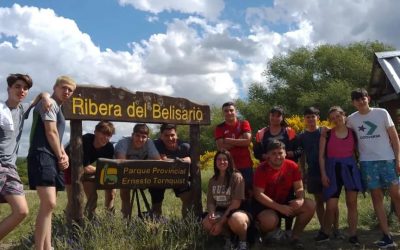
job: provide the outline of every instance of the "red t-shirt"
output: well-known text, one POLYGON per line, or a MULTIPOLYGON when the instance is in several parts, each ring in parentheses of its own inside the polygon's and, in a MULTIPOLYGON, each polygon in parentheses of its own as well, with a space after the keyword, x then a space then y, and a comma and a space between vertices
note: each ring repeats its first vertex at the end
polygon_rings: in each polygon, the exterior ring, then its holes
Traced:
MULTIPOLYGON (((215 130, 215 139, 228 138, 239 139, 242 134, 247 133, 251 133, 251 128, 249 122, 246 120, 239 120, 232 126, 230 126, 224 122, 218 125, 215 130)), ((234 147, 229 150, 233 158, 236 169, 240 169, 252 167, 253 163, 251 159, 250 152, 248 147, 234 147)))
POLYGON ((290 192, 294 182, 302 180, 301 172, 297 164, 291 160, 285 159, 280 169, 275 169, 268 165, 267 162, 262 162, 258 167, 254 175, 254 185, 255 187, 264 189, 264 194, 276 202, 280 204, 286 204, 290 192))

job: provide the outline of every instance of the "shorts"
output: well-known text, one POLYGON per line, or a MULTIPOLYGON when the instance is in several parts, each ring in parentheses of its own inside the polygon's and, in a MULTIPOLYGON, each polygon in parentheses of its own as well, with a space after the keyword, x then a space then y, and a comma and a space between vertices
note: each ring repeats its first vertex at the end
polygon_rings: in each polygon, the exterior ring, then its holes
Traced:
POLYGON ((8 167, 0 164, 0 203, 6 203, 5 196, 10 195, 24 195, 23 185, 18 174, 16 169, 13 167, 8 167))
POLYGON ((360 161, 361 168, 362 180, 365 187, 369 190, 380 188, 384 189, 388 188, 392 185, 396 185, 400 183, 396 171, 395 160, 381 160, 379 161, 360 161))
POLYGON ((320 176, 307 176, 306 182, 307 192, 311 194, 317 194, 322 193, 323 189, 322 181, 320 176))
MULTIPOLYGON (((256 200, 253 200, 252 208, 253 210, 253 215, 255 219, 257 218, 258 214, 265 210, 271 210, 275 211, 279 219, 284 218, 291 218, 293 217, 286 216, 275 210, 271 208, 265 206, 256 200)), ((286 206, 288 204, 287 202, 286 206)))
POLYGON ((53 156, 49 154, 44 152, 40 152, 36 151, 28 155, 28 171, 29 185, 31 190, 35 190, 37 186, 38 187, 55 187, 58 192, 64 190, 64 171, 58 169, 58 160, 53 156))
MULTIPOLYGON (((155 204, 162 203, 164 199, 165 190, 167 190, 164 188, 150 188, 148 189, 151 197, 152 204, 155 204)), ((176 197, 177 197, 181 196, 179 195, 190 190, 190 188, 188 187, 185 187, 181 188, 177 188, 173 189, 176 197)))

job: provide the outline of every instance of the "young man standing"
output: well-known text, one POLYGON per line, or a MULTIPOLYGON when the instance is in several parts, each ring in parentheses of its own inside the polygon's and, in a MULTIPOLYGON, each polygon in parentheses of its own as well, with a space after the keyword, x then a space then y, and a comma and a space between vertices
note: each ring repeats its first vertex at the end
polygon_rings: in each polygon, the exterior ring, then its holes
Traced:
MULTIPOLYGON (((133 129, 132 137, 126 137, 119 140, 115 148, 115 158, 118 159, 143 160, 149 159, 150 160, 160 160, 160 156, 153 142, 149 137, 150 130, 146 124, 136 124, 133 129)), ((122 205, 121 211, 125 219, 126 218, 130 217, 131 208, 130 205, 130 199, 131 189, 120 189, 120 194, 122 205)))
POLYGON ((28 170, 29 184, 31 189, 36 189, 40 202, 38 214, 36 220, 34 237, 36 249, 51 249, 51 223, 53 210, 56 206, 56 190, 64 190, 64 183, 63 170, 69 167, 69 159, 65 151, 61 142, 65 127, 65 119, 60 106, 71 97, 76 87, 74 80, 66 76, 62 76, 57 79, 53 89, 51 109, 47 111, 43 109, 40 102, 35 106, 32 126, 31 131, 30 146, 28 156, 28 170))
MULTIPOLYGON (((11 214, 0 222, 0 241, 10 232, 25 218, 28 213, 28 207, 23 190, 23 185, 17 172, 16 165, 17 154, 20 142, 24 121, 28 116, 30 110, 30 106, 36 103, 40 97, 48 97, 48 93, 39 95, 31 104, 27 103, 20 103, 24 100, 33 84, 29 75, 19 74, 10 74, 7 78, 7 84, 8 100, 4 103, 0 101, 0 203, 7 202, 11 207, 11 214)), ((44 105, 49 104, 48 99, 44 105)))
POLYGON ((393 122, 389 114, 385 109, 379 108, 372 108, 369 106, 370 98, 367 91, 362 88, 351 91, 351 100, 357 111, 349 116, 347 120, 347 126, 353 129, 357 135, 358 147, 362 178, 364 186, 370 191, 373 205, 381 229, 383 233, 383 238, 375 242, 378 247, 383 248, 393 247, 397 245, 393 240, 390 233, 383 201, 384 198, 383 189, 388 189, 390 197, 395 206, 397 216, 400 220, 400 194, 398 174, 400 173, 400 145, 398 135, 393 122))
MULTIPOLYGON (((159 153, 162 160, 179 158, 181 160, 190 164, 191 163, 190 152, 190 145, 186 143, 179 140, 176 129, 176 125, 163 123, 160 128, 160 138, 154 141, 154 143, 159 153)), ((182 216, 186 217, 193 204, 192 193, 189 187, 182 188, 174 188, 175 195, 181 199, 182 203, 182 216)), ((151 195, 152 205, 152 210, 154 214, 160 216, 162 213, 162 204, 164 197, 165 189, 161 188, 148 188, 151 195)))
MULTIPOLYGON (((323 220, 325 212, 325 208, 323 196, 323 188, 321 180, 321 176, 319 162, 319 144, 322 128, 318 126, 319 117, 320 111, 314 107, 307 107, 304 111, 305 130, 298 135, 298 144, 303 152, 303 154, 300 161, 304 175, 304 178, 308 193, 313 194, 316 205, 316 213, 321 229, 323 228, 323 220)), ((338 238, 344 238, 338 231, 338 213, 336 213, 334 225, 334 235, 338 238)), ((320 242, 329 240, 329 238, 325 238, 321 236, 321 230, 318 234, 315 238, 316 241, 320 242)))
POLYGON ((266 160, 259 165, 254 176, 254 194, 255 202, 253 207, 256 218, 260 223, 260 230, 265 233, 275 230, 279 224, 280 218, 285 217, 289 217, 296 218, 292 232, 290 241, 293 247, 300 250, 304 247, 299 238, 305 227, 313 217, 315 210, 315 202, 304 197, 304 192, 301 172, 297 164, 291 160, 285 159, 286 155, 285 146, 280 140, 272 140, 268 145, 266 149, 266 160), (294 199, 289 198, 292 190, 296 193, 294 199))
POLYGON ((250 153, 249 148, 251 141, 251 128, 249 122, 246 120, 239 120, 237 116, 237 111, 234 102, 227 102, 222 105, 222 109, 225 121, 216 126, 215 133, 215 137, 217 148, 218 150, 227 149, 231 154, 235 164, 235 168, 239 170, 244 178, 246 189, 246 198, 249 198, 249 193, 252 188, 253 178, 253 164, 250 153))

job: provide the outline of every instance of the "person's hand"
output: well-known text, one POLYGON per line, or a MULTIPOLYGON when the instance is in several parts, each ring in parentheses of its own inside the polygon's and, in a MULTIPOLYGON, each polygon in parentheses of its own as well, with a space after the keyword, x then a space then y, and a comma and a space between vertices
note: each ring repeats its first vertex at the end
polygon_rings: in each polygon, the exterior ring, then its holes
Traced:
POLYGON ((45 95, 43 95, 42 98, 42 107, 45 111, 49 111, 52 106, 53 105, 49 96, 45 95))
POLYGON ((321 180, 323 187, 327 188, 328 186, 329 188, 330 182, 329 178, 325 175, 321 175, 321 180))
POLYGON ((304 198, 297 198, 299 199, 294 199, 290 201, 289 202, 289 206, 295 210, 299 209, 304 203, 304 198))
POLYGON ((96 167, 92 166, 93 165, 89 165, 85 167, 84 168, 84 173, 87 174, 95 174, 96 172, 96 167))
POLYGON ((219 221, 220 217, 220 215, 213 213, 209 213, 208 218, 211 224, 214 225, 219 221))
POLYGON ((64 170, 68 168, 69 166, 69 159, 67 155, 65 154, 63 154, 58 161, 58 166, 60 170, 64 170))
POLYGON ((214 224, 210 231, 211 235, 215 236, 220 235, 222 231, 223 225, 222 221, 218 221, 218 222, 214 224))
POLYGON ((291 206, 287 205, 281 205, 281 206, 278 211, 282 214, 289 217, 292 216, 293 216, 294 209, 291 206))

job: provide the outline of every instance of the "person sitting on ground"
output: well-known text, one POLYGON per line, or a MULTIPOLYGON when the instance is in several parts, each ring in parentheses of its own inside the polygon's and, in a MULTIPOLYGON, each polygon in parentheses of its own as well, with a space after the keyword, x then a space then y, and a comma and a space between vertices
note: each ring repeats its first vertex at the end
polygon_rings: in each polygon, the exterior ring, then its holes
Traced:
MULTIPOLYGON (((123 138, 119 140, 115 147, 115 158, 118 159, 141 160, 151 159, 152 160, 160 160, 160 156, 153 142, 149 137, 150 130, 146 124, 141 123, 134 125, 132 136, 123 138)), ((124 218, 130 217, 131 207, 130 201, 131 193, 131 189, 120 189, 121 205, 121 211, 124 218)))
MULTIPOLYGON (((114 125, 108 121, 100 121, 95 127, 94 134, 90 133, 84 134, 82 137, 82 151, 83 149, 82 160, 83 172, 82 181, 83 187, 87 200, 85 208, 85 213, 88 218, 93 218, 97 205, 97 201, 98 197, 96 188, 96 184, 94 181, 94 176, 96 172, 96 168, 94 164, 98 158, 107 158, 112 159, 114 156, 114 148, 110 140, 115 131, 114 125)), ((66 212, 68 215, 71 211, 72 200, 71 179, 71 168, 67 168, 64 172, 64 178, 68 201, 66 208, 66 212)), ((105 190, 105 206, 108 211, 114 211, 114 204, 116 189, 112 189, 110 190, 105 190)), ((65 149, 65 150, 71 160, 70 149, 70 144, 65 149)))
POLYGON ((333 225, 338 206, 339 199, 342 187, 345 186, 346 198, 346 203, 348 214, 349 238, 349 242, 355 246, 360 245, 357 235, 357 224, 358 220, 357 201, 358 192, 363 191, 361 180, 361 174, 354 156, 356 149, 356 136, 352 129, 346 127, 345 121, 346 117, 344 111, 338 105, 330 108, 328 115, 330 122, 335 126, 325 134, 326 136, 322 135, 320 141, 319 159, 321 174, 321 180, 324 187, 323 194, 326 201, 326 209, 322 231, 315 240, 321 242, 329 240, 329 236, 333 225))
POLYGON ((250 217, 244 210, 240 210, 242 202, 245 198, 245 183, 242 176, 234 167, 233 159, 229 151, 224 149, 217 151, 217 152, 214 158, 214 174, 209 181, 207 195, 207 206, 208 214, 203 220, 203 226, 206 231, 215 236, 224 234, 226 238, 225 249, 231 249, 232 247, 231 235, 228 235, 230 231, 239 238, 239 244, 237 249, 243 250, 248 249, 248 243, 246 242, 247 230, 250 225, 250 217))
POLYGON ((281 217, 294 217, 295 221, 290 240, 291 244, 297 249, 305 248, 299 238, 305 227, 313 217, 315 210, 315 202, 309 199, 304 197, 304 192, 301 172, 297 164, 291 160, 285 159, 286 155, 285 144, 278 140, 272 140, 268 145, 266 149, 266 160, 259 165, 255 173, 254 180, 254 195, 255 201, 253 205, 253 210, 255 217, 259 222, 261 231, 265 234, 276 229, 279 223, 281 217), (289 199, 291 190, 295 191, 295 199, 289 199))

